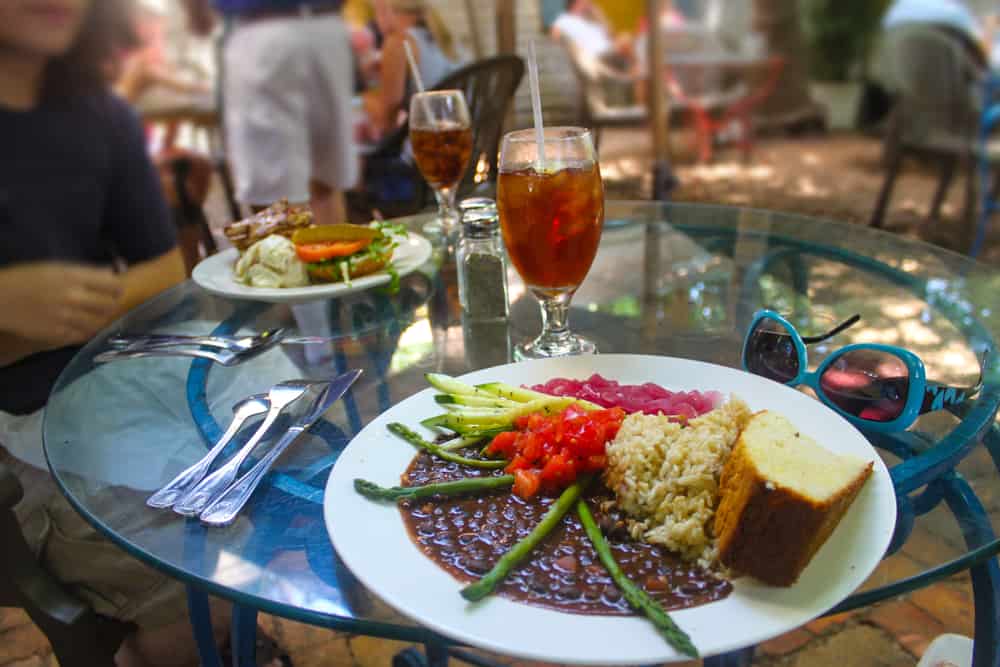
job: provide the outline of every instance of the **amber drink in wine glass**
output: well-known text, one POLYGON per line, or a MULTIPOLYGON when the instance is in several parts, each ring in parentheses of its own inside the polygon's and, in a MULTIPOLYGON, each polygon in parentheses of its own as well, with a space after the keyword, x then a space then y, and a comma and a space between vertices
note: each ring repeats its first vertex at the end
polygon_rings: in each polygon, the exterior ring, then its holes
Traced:
POLYGON ((504 136, 501 151, 497 203, 502 233, 509 257, 520 275, 541 304, 543 328, 540 336, 515 348, 515 358, 542 358, 596 352, 596 344, 570 331, 567 316, 572 296, 584 279, 596 255, 604 221, 604 193, 596 153, 589 130, 581 128, 553 127, 544 130, 545 162, 540 164, 535 131, 531 130, 512 132, 504 136))
POLYGON ((410 104, 409 135, 414 156, 419 171, 435 193, 439 207, 438 220, 426 227, 427 231, 452 231, 457 229, 459 218, 455 208, 455 199, 457 188, 468 166, 472 150, 473 138, 469 113, 463 93, 457 90, 422 92, 413 96, 410 104))

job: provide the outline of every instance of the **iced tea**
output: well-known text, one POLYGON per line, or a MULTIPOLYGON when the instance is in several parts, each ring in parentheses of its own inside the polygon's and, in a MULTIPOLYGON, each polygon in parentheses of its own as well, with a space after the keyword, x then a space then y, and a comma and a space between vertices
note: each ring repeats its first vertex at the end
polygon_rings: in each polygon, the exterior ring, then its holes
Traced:
POLYGON ((472 150, 473 137, 471 128, 453 123, 443 123, 435 127, 410 128, 410 138, 416 163, 425 180, 433 189, 450 188, 458 184, 467 168, 472 150))
POLYGON ((600 239, 604 216, 604 201, 603 186, 598 167, 594 162, 579 166, 568 166, 557 171, 539 173, 532 168, 499 173, 497 202, 503 237, 511 260, 528 286, 541 289, 575 288, 583 281, 594 259, 600 239))

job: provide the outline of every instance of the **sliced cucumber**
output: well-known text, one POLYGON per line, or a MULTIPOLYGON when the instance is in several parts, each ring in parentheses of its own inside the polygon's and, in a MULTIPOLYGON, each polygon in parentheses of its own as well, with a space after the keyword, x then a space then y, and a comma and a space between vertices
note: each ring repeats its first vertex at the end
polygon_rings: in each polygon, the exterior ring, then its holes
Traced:
POLYGON ((556 398, 564 399, 568 401, 563 407, 573 402, 588 411, 602 409, 599 405, 583 399, 575 399, 571 397, 556 397, 540 392, 499 382, 492 382, 475 386, 480 390, 504 398, 524 403, 556 398))
POLYGON ((478 385, 475 388, 492 395, 498 396, 521 403, 537 400, 544 398, 552 398, 552 396, 536 391, 515 386, 500 382, 491 382, 478 385))
POLYGON ((438 373, 426 373, 425 377, 429 384, 440 391, 446 394, 479 396, 488 398, 495 395, 488 392, 482 391, 471 385, 466 384, 447 375, 438 373))
POLYGON ((520 403, 498 396, 487 396, 456 394, 439 394, 435 396, 435 400, 438 404, 445 405, 455 404, 476 407, 484 407, 507 408, 515 407, 520 403))
POLYGON ((517 418, 534 413, 553 414, 560 411, 577 400, 571 397, 562 397, 544 396, 544 398, 520 404, 516 408, 504 409, 469 408, 459 409, 423 420, 421 424, 429 428, 446 428, 465 435, 471 430, 483 430, 501 428, 508 430, 513 427, 513 423, 517 418))
POLYGON ((445 404, 443 407, 450 413, 468 417, 472 419, 486 417, 501 417, 509 413, 512 408, 486 408, 465 406, 456 404, 445 404))

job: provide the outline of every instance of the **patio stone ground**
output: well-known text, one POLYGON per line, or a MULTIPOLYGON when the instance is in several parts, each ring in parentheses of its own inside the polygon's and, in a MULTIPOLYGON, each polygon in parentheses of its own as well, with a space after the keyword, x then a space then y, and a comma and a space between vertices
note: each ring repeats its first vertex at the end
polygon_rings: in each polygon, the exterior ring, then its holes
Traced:
MULTIPOLYGON (((741 165, 726 150, 709 166, 685 165, 687 139, 683 132, 676 145, 682 184, 674 194, 676 200, 729 203, 796 212, 859 223, 867 221, 881 180, 879 141, 854 134, 764 139, 759 144, 751 165, 741 165)), ((968 575, 962 574, 908 595, 861 610, 818 620, 760 645, 754 664, 760 667, 902 667, 914 665, 934 637, 945 632, 973 635, 972 593, 968 575)), ((392 656, 407 644, 337 633, 263 615, 260 625, 288 651, 298 667, 389 667, 392 656)), ((887 221, 889 230, 963 250, 955 219, 962 203, 958 183, 944 205, 944 220, 921 230, 920 226, 936 177, 926 166, 911 163, 900 178, 887 221)), ((894 580, 955 557, 961 534, 945 514, 921 518, 916 532, 903 550, 882 563, 873 578, 876 583, 894 580)), ((635 155, 636 147, 649 147, 640 131, 606 131, 602 146, 602 163, 610 198, 645 198, 649 192, 649 155, 635 155)), ((56 667, 45 639, 20 610, 0 609, 0 667, 56 667)), ((983 259, 1000 264, 1000 224, 994 224, 983 259)), ((962 471, 973 482, 991 463, 972 459, 962 471)), ((1000 493, 979 493, 993 514, 1000 510, 1000 493)), ((498 663, 511 667, 551 667, 498 656, 498 663)))

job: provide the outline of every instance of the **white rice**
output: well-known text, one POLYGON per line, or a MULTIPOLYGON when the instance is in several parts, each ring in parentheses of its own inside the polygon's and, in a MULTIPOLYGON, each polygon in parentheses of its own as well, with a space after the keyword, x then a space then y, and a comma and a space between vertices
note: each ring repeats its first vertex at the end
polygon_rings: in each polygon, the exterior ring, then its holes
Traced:
POLYGON ((661 545, 704 567, 710 567, 716 559, 715 539, 712 530, 712 523, 718 502, 718 483, 722 467, 751 413, 747 405, 733 396, 728 402, 708 413, 692 420, 684 427, 661 415, 632 414, 626 417, 616 438, 607 446, 608 462, 606 482, 616 495, 616 503, 631 519, 627 522, 632 538, 661 545))

